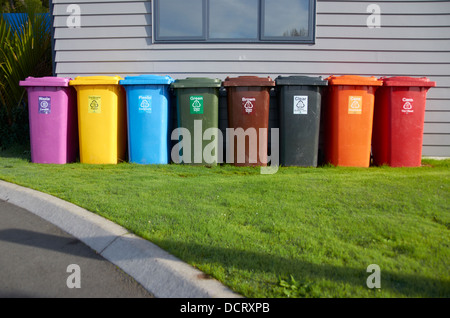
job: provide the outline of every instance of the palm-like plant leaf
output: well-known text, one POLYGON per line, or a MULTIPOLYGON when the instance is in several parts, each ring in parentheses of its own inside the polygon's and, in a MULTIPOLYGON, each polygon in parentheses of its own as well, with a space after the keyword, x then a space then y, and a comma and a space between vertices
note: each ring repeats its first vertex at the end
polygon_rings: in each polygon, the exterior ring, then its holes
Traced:
POLYGON ((16 15, 15 19, 6 20, 2 15, 0 19, 0 37, 1 41, 0 54, 0 107, 3 107, 6 115, 8 124, 11 125, 15 123, 15 119, 13 115, 15 108, 22 106, 25 95, 25 89, 19 86, 19 82, 29 76, 40 76, 51 75, 51 38, 47 26, 46 16, 36 12, 34 7, 30 5, 27 9, 28 13, 16 15))

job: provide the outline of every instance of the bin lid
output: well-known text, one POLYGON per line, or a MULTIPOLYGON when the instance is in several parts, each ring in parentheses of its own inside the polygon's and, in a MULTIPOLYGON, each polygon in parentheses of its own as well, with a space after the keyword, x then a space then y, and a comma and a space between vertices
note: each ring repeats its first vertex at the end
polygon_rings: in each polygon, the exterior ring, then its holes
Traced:
POLYGON ((298 85, 319 86, 324 86, 328 85, 328 81, 327 81, 321 78, 323 77, 296 76, 279 76, 275 79, 276 85, 298 85))
POLYGON ((431 81, 427 78, 425 77, 417 78, 402 76, 398 76, 396 77, 389 77, 391 78, 382 77, 379 79, 383 81, 384 86, 399 86, 420 87, 434 87, 436 86, 436 82, 431 81))
POLYGON ((175 80, 169 76, 151 75, 139 75, 137 76, 127 76, 124 80, 120 80, 120 84, 123 85, 144 85, 149 84, 164 85, 169 85, 175 80))
POLYGON ((275 81, 274 81, 269 77, 246 76, 239 76, 233 78, 227 77, 223 83, 224 88, 225 87, 238 87, 253 86, 251 87, 257 86, 264 87, 271 86, 275 86, 275 81))
POLYGON ((118 85, 120 80, 123 80, 123 78, 119 76, 88 76, 84 77, 78 76, 76 78, 70 81, 70 85, 118 85))
POLYGON ((199 77, 189 77, 185 79, 178 79, 173 82, 172 85, 173 88, 201 88, 216 87, 220 87, 221 85, 221 80, 219 79, 215 79, 199 77))
POLYGON ((21 86, 40 86, 63 87, 67 87, 71 78, 59 77, 27 77, 24 81, 20 81, 19 84, 21 86))
POLYGON ((327 79, 329 83, 329 85, 354 85, 375 86, 380 86, 384 83, 382 81, 373 76, 369 77, 365 77, 356 75, 348 75, 336 76, 332 75, 334 76, 329 76, 327 79))

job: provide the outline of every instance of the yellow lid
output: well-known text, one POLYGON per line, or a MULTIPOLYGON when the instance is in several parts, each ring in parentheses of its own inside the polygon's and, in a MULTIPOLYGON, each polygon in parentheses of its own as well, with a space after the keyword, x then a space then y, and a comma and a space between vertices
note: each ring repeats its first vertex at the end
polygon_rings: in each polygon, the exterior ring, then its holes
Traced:
POLYGON ((79 76, 69 82, 70 85, 119 85, 119 81, 124 79, 122 77, 118 76, 93 76, 81 77, 79 76))

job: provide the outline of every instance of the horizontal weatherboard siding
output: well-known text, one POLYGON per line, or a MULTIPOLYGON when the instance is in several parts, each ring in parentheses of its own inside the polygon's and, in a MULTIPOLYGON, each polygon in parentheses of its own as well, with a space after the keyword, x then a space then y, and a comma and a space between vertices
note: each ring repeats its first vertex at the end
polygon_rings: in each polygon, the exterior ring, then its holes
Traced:
MULTIPOLYGON (((52 4, 55 70, 55 75, 64 76, 159 74, 180 78, 203 76, 224 79, 228 76, 251 75, 265 76, 294 75, 322 76, 352 74, 366 76, 402 76, 427 77, 437 82, 437 87, 429 89, 425 119, 423 150, 425 156, 450 156, 450 1, 317 1, 315 44, 216 43, 190 44, 154 44, 152 5, 150 0, 54 0, 52 4), (368 28, 366 23, 371 13, 366 10, 370 4, 378 4, 381 10, 381 28, 368 28), (81 11, 81 28, 69 28, 65 25, 71 13, 67 11, 68 5, 77 4, 81 11)), ((226 111, 221 108, 221 128, 226 124, 226 111)), ((272 108, 271 113, 271 124, 275 126, 276 112, 272 108)), ((223 105, 227 98, 221 98, 223 105)))

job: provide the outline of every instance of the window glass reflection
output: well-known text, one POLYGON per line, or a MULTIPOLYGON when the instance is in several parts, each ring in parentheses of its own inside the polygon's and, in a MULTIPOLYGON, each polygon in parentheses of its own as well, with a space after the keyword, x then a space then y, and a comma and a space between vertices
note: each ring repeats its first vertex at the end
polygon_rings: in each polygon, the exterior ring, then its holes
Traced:
POLYGON ((209 19, 209 37, 213 39, 256 39, 258 36, 258 4, 259 0, 210 0, 209 5, 209 10, 210 14, 209 19))
POLYGON ((163 0, 159 2, 159 37, 199 37, 203 36, 203 9, 202 0, 163 0))
POLYGON ((308 24, 309 26, 309 0, 264 0, 264 32, 263 36, 268 37, 305 37, 309 35, 308 24))

